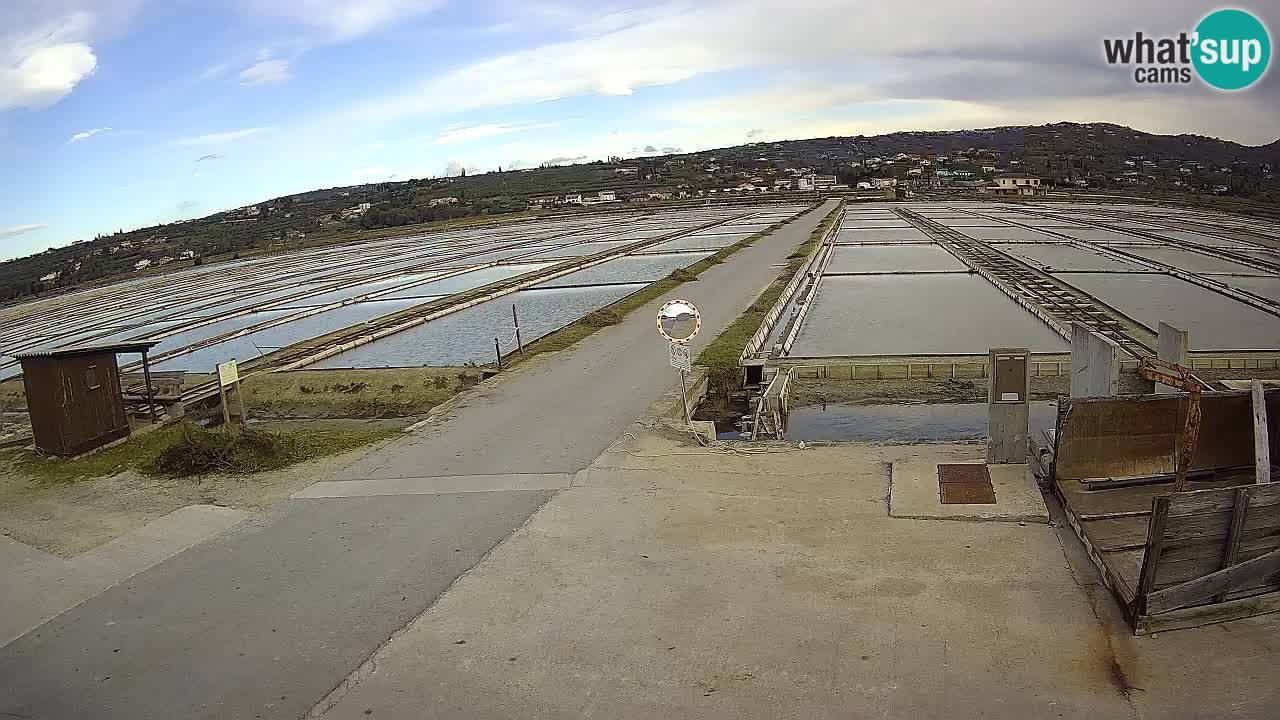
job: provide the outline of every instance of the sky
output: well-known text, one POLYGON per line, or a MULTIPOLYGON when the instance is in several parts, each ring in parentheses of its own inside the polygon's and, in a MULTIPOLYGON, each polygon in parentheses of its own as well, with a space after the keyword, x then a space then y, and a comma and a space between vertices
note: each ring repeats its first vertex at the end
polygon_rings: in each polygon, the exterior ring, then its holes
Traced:
MULTIPOLYGON (((1227 93, 1193 85, 1145 86, 1103 60, 1102 38, 1189 31, 1214 6, 1183 0, 1120 3, 1083 0, 1066 3, 917 0, 911 3, 824 0, 663 2, 460 0, 0 0, 0 260, 107 233, 190 218, 295 192, 360 183, 522 167, 719 147, 756 141, 1057 122, 1113 122, 1156 133, 1198 133, 1255 145, 1280 139, 1280 83, 1274 70, 1246 91, 1227 93)), ((1245 7, 1273 28, 1280 27, 1280 3, 1272 0, 1245 7)))

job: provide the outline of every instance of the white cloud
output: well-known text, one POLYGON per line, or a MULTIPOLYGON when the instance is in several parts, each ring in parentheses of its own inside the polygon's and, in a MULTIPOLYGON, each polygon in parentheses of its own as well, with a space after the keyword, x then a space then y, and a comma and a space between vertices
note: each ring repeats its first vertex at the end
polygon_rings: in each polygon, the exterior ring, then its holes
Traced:
POLYGON ((242 0, 252 11, 265 16, 283 19, 317 30, 329 41, 343 41, 367 34, 383 27, 432 11, 442 4, 441 0, 291 0, 284 2, 277 0, 242 0))
MULTIPOLYGON (((358 117, 375 121, 539 102, 586 95, 627 95, 644 88, 728 72, 763 71, 755 77, 775 77, 791 68, 808 89, 768 90, 742 100, 762 102, 754 108, 722 107, 719 118, 708 117, 712 108, 702 108, 695 121, 737 124, 742 110, 814 112, 840 106, 897 101, 969 103, 993 111, 994 123, 1013 122, 1001 115, 1014 93, 1034 92, 1041 100, 1058 100, 1062 106, 1145 100, 1146 110, 1136 115, 1141 124, 1162 122, 1162 105, 1168 98, 1178 105, 1200 92, 1198 87, 1165 88, 1159 96, 1136 85, 1126 72, 1110 73, 1101 57, 1101 38, 1135 32, 1172 33, 1190 28, 1203 13, 1203 5, 1192 0, 1168 0, 1156 18, 1145 5, 1086 0, 1072 4, 1027 3, 994 5, 935 1, 910 4, 857 3, 835 0, 805 0, 781 13, 773 0, 725 0, 699 3, 668 2, 641 11, 603 12, 585 24, 573 20, 574 8, 516 7, 513 22, 564 27, 571 39, 499 55, 456 67, 352 109, 358 117), (972 67, 954 78, 946 69, 972 67)), ((1243 117, 1262 97, 1276 93, 1260 87, 1247 93, 1209 95, 1199 101, 1220 133, 1238 140, 1267 142, 1280 133, 1280 115, 1243 117)), ((790 134, 790 127, 770 127, 769 135, 790 134)), ((736 137, 760 124, 735 129, 736 137)))
POLYGON ((271 129, 266 127, 252 127, 244 129, 206 134, 181 138, 176 141, 179 145, 193 146, 219 144, 238 140, 265 132, 271 129))
POLYGON ((38 109, 54 104, 69 94, 78 84, 92 73, 97 65, 97 59, 90 47, 83 43, 63 43, 35 49, 11 66, 0 65, 0 110, 21 107, 38 109))
POLYGON ((292 78, 288 61, 280 59, 261 60, 240 72, 239 77, 241 86, 256 86, 282 83, 292 78))
POLYGON ((445 177, 456 177, 462 174, 464 170, 468 173, 475 174, 481 170, 478 166, 468 164, 462 161, 454 160, 449 160, 446 164, 444 171, 445 177))
POLYGON ((96 135, 113 130, 109 127, 103 127, 101 128, 95 128, 73 134, 68 141, 68 143, 73 143, 88 139, 96 135))
POLYGON ((373 166, 355 169, 351 173, 351 177, 358 182, 367 182, 388 181, 398 177, 397 173, 385 167, 379 166, 373 166))
POLYGON ((490 123, 467 126, 453 126, 445 130, 434 139, 434 144, 453 144, 540 128, 551 127, 553 123, 525 124, 500 124, 490 123))
POLYGON ((21 224, 23 225, 0 226, 0 238, 11 238, 23 234, 48 228, 48 224, 21 224))
POLYGON ((198 79, 202 81, 208 81, 218 79, 227 73, 231 68, 231 64, 226 62, 213 65, 207 68, 199 74, 198 79))

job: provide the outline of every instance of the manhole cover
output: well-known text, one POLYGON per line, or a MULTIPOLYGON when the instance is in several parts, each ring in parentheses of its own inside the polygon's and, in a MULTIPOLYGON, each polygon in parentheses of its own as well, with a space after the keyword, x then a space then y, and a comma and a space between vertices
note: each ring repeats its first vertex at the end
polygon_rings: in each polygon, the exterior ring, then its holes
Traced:
POLYGON ((985 464, 939 464, 938 469, 940 498, 942 504, 994 504, 996 500, 988 469, 985 464))

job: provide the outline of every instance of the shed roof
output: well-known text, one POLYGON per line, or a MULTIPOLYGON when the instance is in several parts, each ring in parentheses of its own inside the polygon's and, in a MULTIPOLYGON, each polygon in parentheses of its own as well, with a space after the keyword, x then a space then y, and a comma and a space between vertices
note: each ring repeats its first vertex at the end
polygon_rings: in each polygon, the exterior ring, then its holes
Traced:
POLYGON ((92 344, 55 348, 45 348, 12 354, 16 359, 69 357, 81 355, 107 353, 139 353, 149 350, 161 341, 130 341, 120 343, 92 344))

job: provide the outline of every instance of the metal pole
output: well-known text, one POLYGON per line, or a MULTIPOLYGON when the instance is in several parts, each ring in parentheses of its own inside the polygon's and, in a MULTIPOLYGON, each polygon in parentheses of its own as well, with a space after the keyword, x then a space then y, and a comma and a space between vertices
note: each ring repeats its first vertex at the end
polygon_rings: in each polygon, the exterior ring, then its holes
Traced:
POLYGON ((515 335, 519 352, 523 356, 523 347, 522 340, 518 318, 516 305, 512 304, 513 321, 515 330, 515 335))
POLYGON ((499 339, 495 337, 495 353, 497 360, 497 366, 499 370, 502 368, 502 360, 501 356, 499 339))
POLYGON ((685 420, 687 424, 691 425, 691 421, 688 403, 687 393, 686 372, 683 368, 680 372, 682 389, 682 400, 685 420))
POLYGON ((142 357, 144 376, 144 381, 146 388, 146 393, 152 425, 158 422, 149 368, 148 353, 146 349, 142 349, 142 357))

